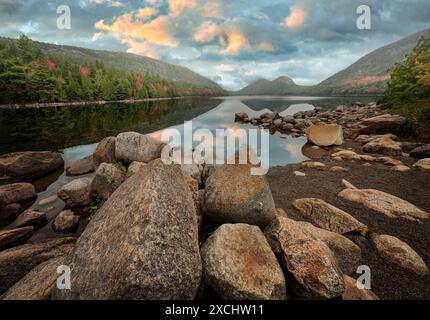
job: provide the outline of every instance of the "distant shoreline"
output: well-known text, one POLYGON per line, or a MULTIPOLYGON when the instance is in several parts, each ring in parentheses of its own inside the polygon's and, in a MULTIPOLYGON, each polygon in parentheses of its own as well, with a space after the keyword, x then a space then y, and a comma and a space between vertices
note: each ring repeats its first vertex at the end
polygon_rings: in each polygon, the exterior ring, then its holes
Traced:
POLYGON ((75 106, 96 105, 103 105, 116 103, 125 104, 132 104, 142 102, 160 101, 171 100, 176 100, 188 98, 202 97, 204 96, 184 96, 180 97, 176 97, 156 98, 134 99, 119 100, 109 101, 102 100, 92 101, 85 101, 65 102, 43 103, 30 103, 14 104, 0 105, 0 110, 5 109, 11 110, 26 109, 54 108, 55 107, 71 107, 75 106))

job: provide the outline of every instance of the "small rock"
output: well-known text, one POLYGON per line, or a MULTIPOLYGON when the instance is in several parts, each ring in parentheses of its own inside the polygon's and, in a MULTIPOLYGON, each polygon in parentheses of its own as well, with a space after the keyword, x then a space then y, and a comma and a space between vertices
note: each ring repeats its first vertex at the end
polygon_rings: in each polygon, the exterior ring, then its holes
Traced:
POLYGON ((303 167, 310 168, 321 168, 325 167, 325 164, 324 164, 320 162, 309 161, 307 162, 303 162, 302 165, 303 167))
POLYGON ((34 231, 34 227, 28 226, 30 227, 17 228, 19 229, 6 230, 0 231, 0 250, 4 250, 21 244, 27 241, 32 235, 34 231))
POLYGON ((52 195, 52 196, 39 200, 37 204, 40 206, 43 206, 48 205, 58 200, 59 199, 57 195, 52 195))
POLYGON ((72 181, 61 188, 58 193, 58 197, 65 202, 67 206, 72 207, 81 207, 86 206, 91 203, 92 197, 92 178, 81 178, 72 181))
POLYGON ((93 159, 92 155, 83 159, 76 161, 69 165, 66 169, 66 174, 69 176, 77 176, 87 174, 94 171, 93 159))
POLYGON ((383 136, 382 138, 373 140, 365 145, 364 144, 363 150, 364 152, 371 153, 382 154, 390 156, 401 156, 402 154, 401 144, 397 142, 396 142, 389 137, 387 136, 383 136))
POLYGON ((302 177, 306 176, 306 174, 302 172, 298 171, 294 171, 294 175, 298 177, 302 177))
POLYGON ((147 165, 146 163, 140 162, 135 161, 130 164, 128 168, 128 171, 134 174, 135 174, 141 170, 141 169, 147 165))
POLYGON ((93 159, 93 165, 94 171, 96 171, 102 162, 103 163, 113 163, 115 160, 115 152, 116 138, 114 137, 108 137, 104 139, 97 145, 95 152, 94 150, 93 159))
POLYGON ((413 165, 413 167, 419 169, 423 171, 429 171, 430 169, 430 158, 425 158, 427 159, 422 159, 417 162, 413 165))
POLYGON ((13 184, 4 185, 0 186, 0 207, 5 206, 9 204, 21 202, 29 200, 36 197, 36 193, 35 188, 32 184, 28 183, 17 183, 13 184))
POLYGON ((249 118, 247 114, 247 113, 242 112, 240 113, 236 113, 235 116, 235 122, 240 122, 244 120, 245 119, 249 118))
POLYGON ((342 186, 346 189, 357 189, 356 187, 346 180, 344 179, 342 179, 342 186))
POLYGON ((341 150, 331 155, 332 158, 340 158, 343 160, 360 160, 360 156, 356 153, 352 151, 346 150, 341 150))
POLYGON ((428 219, 429 214, 423 211, 412 204, 395 196, 389 194, 378 190, 370 189, 346 189, 338 193, 340 197, 349 201, 360 203, 368 208, 384 214, 389 217, 394 218, 404 218, 413 221, 418 221, 418 219, 428 219))
POLYGON ((203 272, 205 281, 222 299, 235 300, 281 300, 286 298, 286 287, 284 275, 278 262, 262 232, 258 227, 244 224, 224 224, 213 233, 202 247, 202 252, 203 272))
POLYGON ((393 171, 402 172, 406 172, 411 170, 408 166, 404 165, 396 165, 398 166, 394 166, 392 169, 393 171))
POLYGON ((342 299, 347 301, 362 300, 379 300, 379 299, 371 290, 365 289, 359 289, 357 285, 357 280, 354 279, 344 274, 345 289, 344 293, 342 295, 342 299))
POLYGON ((366 127, 361 130, 363 134, 378 134, 391 133, 389 132, 395 133, 399 131, 403 126, 406 122, 406 118, 402 116, 396 115, 385 114, 381 115, 371 118, 365 119, 362 121, 362 125, 366 127))
POLYGON ((190 176, 194 178, 198 183, 198 184, 202 184, 202 179, 201 172, 198 165, 196 164, 182 164, 181 166, 180 164, 183 174, 186 176, 190 176))
POLYGON ((6 224, 10 224, 7 222, 14 219, 22 212, 22 206, 18 203, 13 203, 5 206, 0 207, 0 224, 6 222, 6 224))
POLYGON ((332 166, 334 167, 330 168, 330 171, 335 172, 345 172, 349 171, 349 170, 343 167, 339 166, 332 166))
POLYGON ((138 133, 132 132, 122 133, 117 136, 115 146, 115 153, 116 159, 123 161, 126 163, 131 163, 135 161, 147 163, 151 162, 151 161, 161 157, 161 153, 166 144, 160 141, 153 138, 149 135, 143 135, 138 133))
POLYGON ((48 219, 47 218, 46 213, 39 212, 34 210, 30 209, 21 214, 16 220, 16 225, 18 228, 30 226, 37 227, 42 226, 48 223, 48 219))
POLYGON ((328 203, 320 199, 314 199, 310 198, 308 199, 298 199, 293 202, 293 206, 305 216, 311 219, 318 227, 341 234, 346 234, 355 232, 364 235, 367 233, 368 229, 366 226, 344 211, 335 207, 328 203))
POLYGON ((430 144, 426 144, 426 145, 418 147, 414 149, 410 152, 410 156, 412 157, 421 159, 422 158, 430 158, 430 144))
POLYGON ((97 170, 97 171, 92 182, 92 188, 97 195, 103 200, 107 200, 115 191, 126 179, 125 175, 124 175, 120 169, 116 166, 112 164, 102 163, 97 170))
POLYGON ((370 236, 370 239, 375 248, 382 257, 404 269, 422 276, 426 276, 430 273, 426 265, 420 256, 408 245, 402 241, 395 237, 387 235, 380 235, 372 233, 370 236))
POLYGON ((70 210, 65 210, 67 211, 62 211, 55 219, 52 225, 53 230, 57 233, 61 233, 66 234, 75 233, 79 225, 79 220, 80 220, 79 216, 77 216, 70 210))

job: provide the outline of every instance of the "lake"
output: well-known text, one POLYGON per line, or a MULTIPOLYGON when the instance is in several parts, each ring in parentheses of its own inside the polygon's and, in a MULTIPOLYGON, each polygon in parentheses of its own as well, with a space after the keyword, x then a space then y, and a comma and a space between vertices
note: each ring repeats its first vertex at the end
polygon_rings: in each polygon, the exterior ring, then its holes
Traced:
MULTIPOLYGON (((100 106, 91 106, 52 108, 8 110, 0 110, 0 154, 19 151, 49 150, 63 152, 66 165, 73 161, 84 157, 92 153, 97 142, 108 136, 115 136, 122 132, 132 131, 146 134, 150 133, 156 136, 160 136, 160 130, 168 128, 175 128, 181 131, 185 121, 192 120, 193 130, 208 129, 213 132, 217 129, 225 129, 233 135, 237 129, 250 129, 253 125, 234 123, 234 115, 238 112, 245 112, 252 116, 256 116, 269 111, 279 112, 285 115, 320 107, 329 109, 344 104, 349 104, 358 100, 364 103, 377 100, 373 97, 344 97, 340 98, 248 96, 246 97, 200 98, 189 98, 170 100, 154 101, 132 104, 112 104, 100 106)), ((274 166, 300 162, 308 159, 307 155, 309 148, 304 137, 294 138, 288 135, 277 133, 270 136, 270 165, 274 166)))

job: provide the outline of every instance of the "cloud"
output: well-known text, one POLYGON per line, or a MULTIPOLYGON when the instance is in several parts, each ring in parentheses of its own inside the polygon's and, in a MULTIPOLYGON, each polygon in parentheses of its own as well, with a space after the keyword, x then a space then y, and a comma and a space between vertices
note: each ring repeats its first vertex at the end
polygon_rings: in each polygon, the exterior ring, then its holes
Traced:
POLYGON ((177 17, 182 14, 184 10, 188 9, 192 9, 197 7, 197 0, 169 0, 169 9, 170 13, 173 17, 177 17))
POLYGON ((216 37, 222 34, 223 31, 221 27, 216 24, 210 22, 206 22, 201 25, 197 31, 194 36, 194 40, 201 43, 209 42, 213 40, 216 37))
POLYGON ((305 20, 306 16, 306 12, 302 9, 298 7, 293 7, 289 16, 287 16, 281 25, 284 27, 289 28, 294 28, 292 29, 298 28, 302 26, 305 20))
POLYGON ((153 17, 151 16, 155 16, 158 14, 158 10, 154 8, 150 7, 144 7, 146 8, 142 8, 137 11, 136 17, 142 20, 146 20, 148 18, 153 17))
POLYGON ((270 43, 266 41, 261 41, 263 42, 258 43, 256 47, 258 51, 267 52, 271 53, 276 52, 276 50, 274 46, 270 43))
POLYGON ((216 67, 216 71, 223 73, 227 73, 235 71, 235 67, 231 65, 225 64, 221 64, 216 67))
POLYGON ((123 7, 124 5, 123 3, 119 1, 109 0, 90 0, 90 2, 97 4, 106 4, 112 7, 123 7))
POLYGON ((221 54, 225 55, 229 55, 229 56, 238 54, 241 50, 249 46, 249 44, 248 40, 245 35, 241 32, 236 30, 230 30, 228 31, 227 32, 227 46, 223 51, 222 49, 221 54))

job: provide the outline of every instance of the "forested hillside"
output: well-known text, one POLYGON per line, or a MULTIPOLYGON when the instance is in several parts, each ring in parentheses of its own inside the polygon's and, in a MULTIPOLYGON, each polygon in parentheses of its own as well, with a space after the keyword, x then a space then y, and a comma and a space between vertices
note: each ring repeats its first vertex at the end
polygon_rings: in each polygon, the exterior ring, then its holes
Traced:
MULTIPOLYGON (((224 93, 220 87, 208 80, 194 83, 192 79, 188 82, 177 80, 182 76, 177 76, 174 80, 164 78, 155 72, 145 72, 143 67, 132 71, 128 68, 117 67, 100 59, 88 58, 84 56, 76 57, 76 52, 68 55, 64 46, 59 51, 53 50, 54 45, 44 45, 34 42, 25 36, 21 36, 19 40, 0 39, 0 103, 47 102, 69 102, 76 101, 137 99, 197 95, 215 95, 224 93)), ((174 74, 175 70, 180 67, 170 65, 174 74)), ((90 53, 93 50, 81 49, 90 53)), ((122 54, 110 53, 114 56, 122 54)), ((157 62, 161 67, 163 62, 157 62)), ((117 57, 118 63, 122 60, 117 57)), ((194 74, 196 78, 202 77, 194 74)), ((122 62, 127 65, 127 60, 122 62)))

